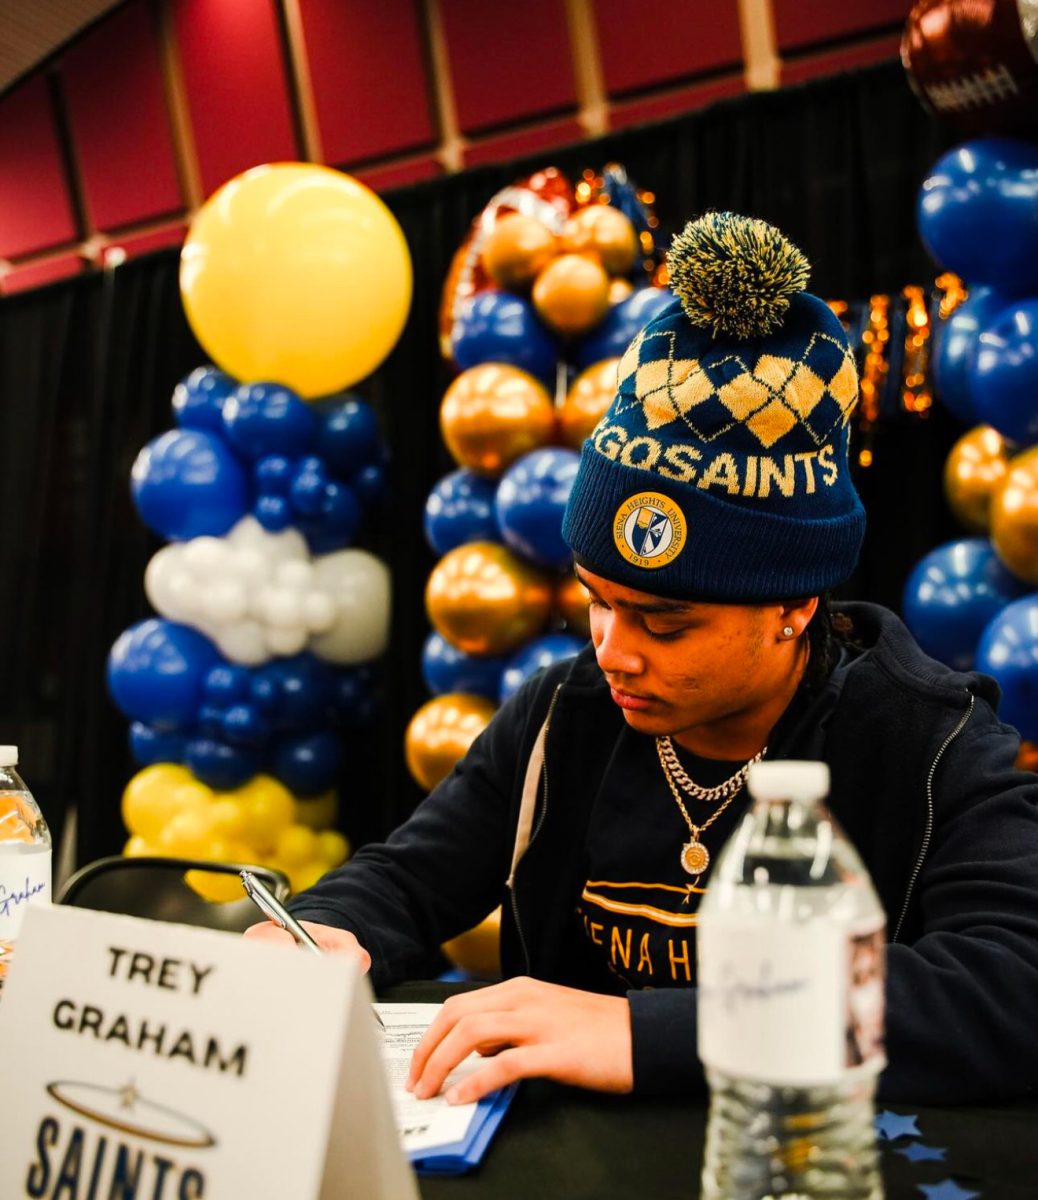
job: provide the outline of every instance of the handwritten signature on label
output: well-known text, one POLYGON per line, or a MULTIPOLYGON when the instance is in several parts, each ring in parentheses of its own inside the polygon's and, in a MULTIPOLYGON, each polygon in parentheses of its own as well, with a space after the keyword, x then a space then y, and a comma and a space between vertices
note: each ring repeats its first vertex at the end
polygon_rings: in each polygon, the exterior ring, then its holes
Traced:
POLYGON ((0 916, 11 916, 13 910, 21 904, 26 903, 46 888, 46 882, 33 883, 26 875, 24 889, 9 891, 5 885, 0 884, 0 916))
POLYGON ((739 964, 728 962, 723 965, 717 984, 700 984, 700 1000, 707 1003, 719 1003, 726 1013, 733 1018, 738 1017, 746 1006, 765 1003, 803 991, 808 987, 809 981, 806 977, 779 977, 772 961, 766 959, 757 964, 756 975, 741 975, 739 964))

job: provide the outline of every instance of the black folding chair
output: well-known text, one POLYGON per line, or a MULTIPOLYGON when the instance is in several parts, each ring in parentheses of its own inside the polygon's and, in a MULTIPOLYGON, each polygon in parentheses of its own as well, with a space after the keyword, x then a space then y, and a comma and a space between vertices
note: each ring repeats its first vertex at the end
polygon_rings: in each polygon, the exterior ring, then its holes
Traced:
POLYGON ((184 880, 188 870, 234 876, 246 866, 283 903, 291 892, 289 879, 281 871, 253 864, 228 864, 181 858, 111 856, 87 864, 70 877, 55 899, 57 903, 163 921, 235 932, 240 932, 264 917, 242 889, 241 899, 218 902, 206 900, 184 880))

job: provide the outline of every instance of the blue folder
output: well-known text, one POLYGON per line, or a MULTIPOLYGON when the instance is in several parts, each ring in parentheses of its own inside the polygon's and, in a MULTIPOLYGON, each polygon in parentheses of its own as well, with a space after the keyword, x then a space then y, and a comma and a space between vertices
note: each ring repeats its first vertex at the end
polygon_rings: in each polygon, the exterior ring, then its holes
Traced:
POLYGON ((479 1101, 464 1137, 456 1142, 427 1150, 412 1152, 409 1157, 413 1167, 419 1175, 459 1175, 467 1172, 479 1164, 519 1085, 513 1084, 490 1094, 479 1101))

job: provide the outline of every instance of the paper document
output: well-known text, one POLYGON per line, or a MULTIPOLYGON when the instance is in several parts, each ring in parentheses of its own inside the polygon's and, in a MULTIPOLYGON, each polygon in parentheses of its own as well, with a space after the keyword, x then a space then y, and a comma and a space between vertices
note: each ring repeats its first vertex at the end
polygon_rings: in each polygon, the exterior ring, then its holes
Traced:
POLYGON ((375 1005, 386 1029, 381 1036, 383 1061, 398 1129, 404 1151, 419 1170, 454 1173, 466 1170, 479 1161, 516 1088, 505 1089, 477 1102, 450 1106, 444 1094, 455 1084, 480 1067, 486 1061, 474 1052, 450 1074, 437 1096, 422 1101, 404 1089, 414 1049, 443 1006, 436 1003, 414 1004, 379 1003, 375 1005))

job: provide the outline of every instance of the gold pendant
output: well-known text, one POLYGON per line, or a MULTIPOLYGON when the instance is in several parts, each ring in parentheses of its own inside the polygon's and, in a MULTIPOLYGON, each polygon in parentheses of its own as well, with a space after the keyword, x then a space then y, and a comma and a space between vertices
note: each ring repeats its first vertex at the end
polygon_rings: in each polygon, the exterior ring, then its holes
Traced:
POLYGON ((698 875, 706 871, 710 861, 710 855, 706 848, 693 836, 692 840, 685 844, 682 850, 680 859, 683 869, 691 875, 698 875))

